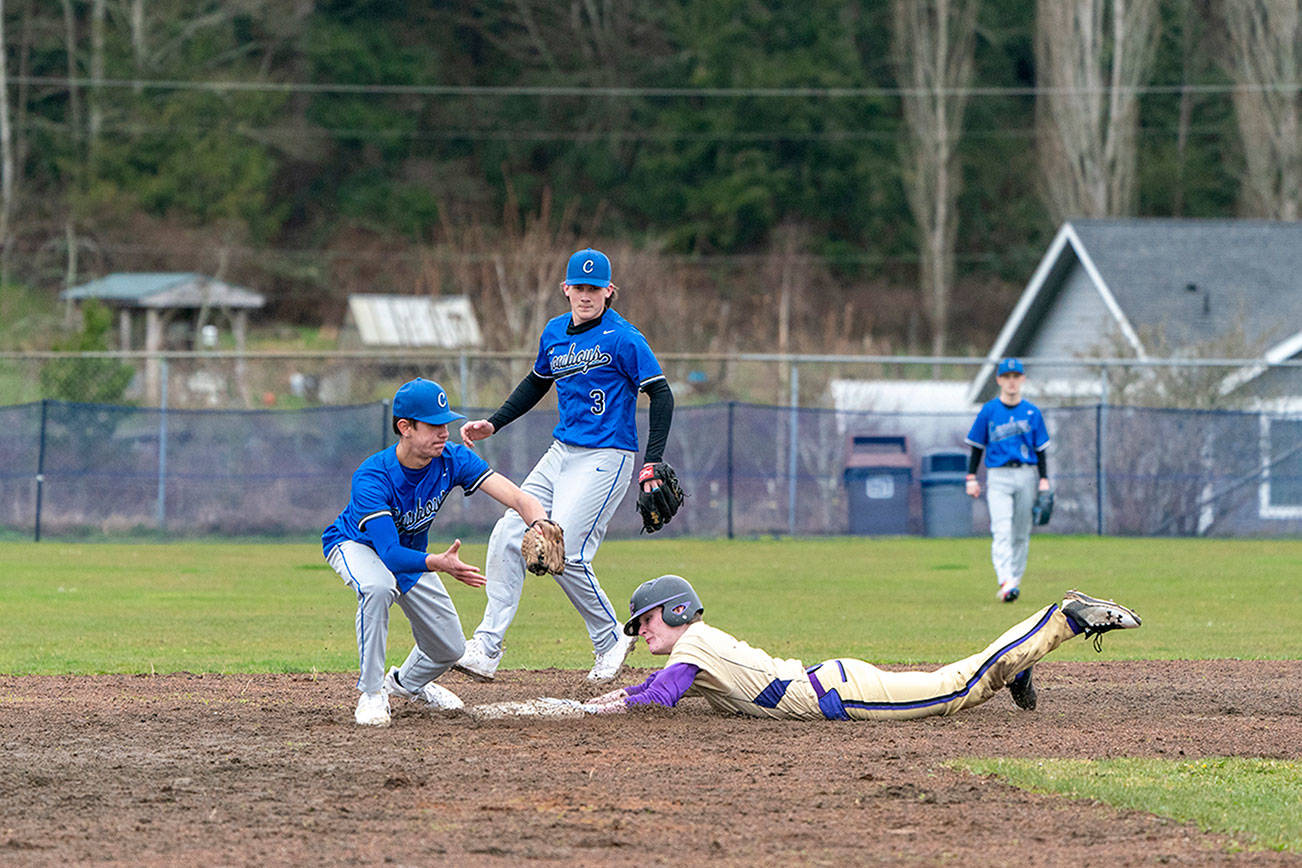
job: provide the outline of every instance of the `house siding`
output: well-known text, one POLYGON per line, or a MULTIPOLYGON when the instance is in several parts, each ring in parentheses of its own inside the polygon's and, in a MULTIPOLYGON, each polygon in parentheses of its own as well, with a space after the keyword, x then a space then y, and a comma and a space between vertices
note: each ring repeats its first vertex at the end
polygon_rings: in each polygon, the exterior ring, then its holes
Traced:
POLYGON ((1121 348, 1112 346, 1113 337, 1119 333, 1117 324, 1091 280, 1079 263, 1074 263, 1066 277, 1051 306, 1039 320, 1039 329, 1031 337, 1024 354, 1031 357, 1066 358, 1082 355, 1098 355, 1102 347, 1104 355, 1114 355, 1121 348))

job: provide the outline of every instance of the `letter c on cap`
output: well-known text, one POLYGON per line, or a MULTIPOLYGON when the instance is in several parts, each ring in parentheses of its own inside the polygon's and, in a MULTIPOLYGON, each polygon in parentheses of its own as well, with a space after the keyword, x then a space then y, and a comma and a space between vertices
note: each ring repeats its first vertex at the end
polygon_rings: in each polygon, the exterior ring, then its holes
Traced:
POLYGON ((592 273, 595 263, 593 259, 589 259, 584 261, 582 268, 583 272, 586 274, 592 273))

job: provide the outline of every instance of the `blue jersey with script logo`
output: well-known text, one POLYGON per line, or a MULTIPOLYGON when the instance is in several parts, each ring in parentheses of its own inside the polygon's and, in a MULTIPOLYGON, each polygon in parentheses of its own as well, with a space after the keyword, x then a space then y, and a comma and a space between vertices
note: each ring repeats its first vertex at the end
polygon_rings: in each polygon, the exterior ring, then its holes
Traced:
POLYGON ((986 467, 1000 467, 1015 461, 1025 464, 1037 463, 1036 454, 1049 446, 1050 438, 1042 412, 1029 401, 1023 400, 1010 408, 997 397, 983 404, 965 440, 969 445, 985 449, 986 467))
MULTIPOLYGON (((460 486, 468 497, 494 472, 481 457, 463 445, 448 443, 439 457, 434 458, 423 468, 413 470, 402 465, 396 457, 396 444, 366 458, 352 476, 350 503, 322 534, 323 549, 328 558, 333 547, 346 540, 372 545, 366 533, 366 523, 380 516, 391 516, 398 531, 400 547, 420 553, 421 564, 428 544, 428 532, 441 505, 454 487, 460 486)), ((409 572, 394 571, 403 592, 414 584, 421 570, 409 572)))
POLYGON ((566 334, 572 318, 568 313, 549 321, 541 335, 539 352, 533 370, 536 375, 555 382, 558 400, 559 422, 553 431, 554 438, 569 445, 587 448, 613 448, 637 451, 636 408, 638 390, 651 382, 664 379, 664 375, 644 336, 618 313, 607 308, 599 324, 576 334, 566 334))

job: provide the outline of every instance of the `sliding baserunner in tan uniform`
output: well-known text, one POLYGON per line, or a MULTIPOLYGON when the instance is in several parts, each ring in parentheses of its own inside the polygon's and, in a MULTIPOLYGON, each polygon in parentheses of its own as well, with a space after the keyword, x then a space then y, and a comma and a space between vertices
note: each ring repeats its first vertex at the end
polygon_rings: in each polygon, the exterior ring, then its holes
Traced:
POLYGON ((668 575, 643 583, 632 596, 625 632, 645 639, 652 654, 669 656, 665 667, 640 684, 610 692, 582 705, 590 713, 619 712, 636 705, 674 706, 683 696, 702 696, 714 708, 727 713, 784 719, 882 720, 946 715, 981 704, 1007 686, 1017 706, 1033 710, 1037 699, 1031 678, 1032 666, 1062 643, 1081 634, 1097 637, 1110 630, 1140 627, 1140 617, 1124 606, 1069 590, 1061 602, 1049 605, 1011 628, 980 652, 934 671, 887 672, 856 658, 835 658, 807 668, 798 660, 776 658, 702 621, 703 607, 693 587, 680 576, 668 575))

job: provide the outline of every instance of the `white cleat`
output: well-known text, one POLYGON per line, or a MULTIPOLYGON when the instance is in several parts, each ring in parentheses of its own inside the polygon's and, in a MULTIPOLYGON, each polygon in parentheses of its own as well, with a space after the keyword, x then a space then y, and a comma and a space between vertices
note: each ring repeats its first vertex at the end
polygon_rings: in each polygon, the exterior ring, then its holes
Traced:
POLYGON ((475 635, 466 641, 465 650, 461 658, 451 667, 481 682, 494 681, 495 673, 501 661, 501 651, 496 655, 489 655, 485 650, 482 643, 475 635))
POLYGON ((382 691, 373 693, 361 693, 355 712, 355 721, 357 725, 386 727, 390 725, 391 719, 387 692, 382 691))
POLYGON ((1095 650, 1101 652, 1102 648, 1102 634, 1115 629, 1132 629, 1140 626, 1143 622, 1136 613, 1128 608, 1112 601, 1091 597, 1073 589, 1066 594, 1061 605, 1061 612, 1088 638, 1093 638, 1095 650))
POLYGON ((398 682, 398 667, 392 667, 385 676, 384 689, 387 694, 399 696, 407 700, 427 705, 431 710, 444 711, 454 711, 464 708, 464 702, 451 691, 433 682, 429 682, 416 691, 409 690, 398 682))
POLYGON ((420 693, 421 699, 431 710, 444 711, 456 711, 464 709, 464 702, 450 690, 431 681, 422 687, 420 693))
POLYGON ((614 680, 620 674, 625 662, 636 642, 636 637, 626 636, 621 632, 615 644, 606 651, 597 655, 593 666, 587 677, 588 681, 595 684, 603 684, 614 680))

